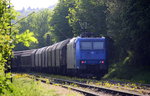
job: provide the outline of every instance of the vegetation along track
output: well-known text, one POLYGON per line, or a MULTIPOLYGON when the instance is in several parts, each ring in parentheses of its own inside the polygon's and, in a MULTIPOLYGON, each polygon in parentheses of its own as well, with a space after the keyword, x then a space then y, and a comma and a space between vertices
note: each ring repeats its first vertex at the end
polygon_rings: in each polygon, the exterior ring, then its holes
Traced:
MULTIPOLYGON (((102 94, 112 95, 123 96, 143 96, 143 94, 139 94, 134 92, 125 91, 117 89, 107 88, 102 87, 98 87, 94 85, 91 85, 79 82, 66 80, 62 79, 59 79, 53 78, 48 80, 52 81, 49 83, 52 84, 56 84, 65 88, 71 89, 79 92, 82 93, 86 96, 98 96, 102 94)), ((40 80, 40 81, 45 83, 46 81, 47 83, 47 77, 42 77, 41 79, 41 76, 35 75, 33 76, 36 76, 36 80, 40 80)))
MULTIPOLYGON (((60 83, 54 81, 57 81, 55 78, 53 82, 49 82, 49 84, 56 85, 56 84, 64 88, 70 89, 84 94, 86 96, 98 96, 98 94, 84 90, 73 87, 64 85, 60 83)), ((38 77, 40 76, 36 76, 36 78, 34 77, 37 81, 40 81, 44 83, 48 83, 47 80, 48 79, 43 79, 38 77)), ((33 78, 32 76, 31 78, 33 78)))

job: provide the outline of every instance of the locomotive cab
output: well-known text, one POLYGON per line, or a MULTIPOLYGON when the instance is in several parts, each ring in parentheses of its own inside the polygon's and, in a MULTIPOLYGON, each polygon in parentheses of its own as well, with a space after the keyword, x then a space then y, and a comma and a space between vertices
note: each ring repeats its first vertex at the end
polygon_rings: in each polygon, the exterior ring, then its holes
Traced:
POLYGON ((91 71, 95 72, 99 72, 101 70, 105 70, 107 69, 106 62, 106 53, 105 38, 78 38, 76 42, 76 56, 77 68, 79 68, 79 69, 88 71, 93 72, 91 71))

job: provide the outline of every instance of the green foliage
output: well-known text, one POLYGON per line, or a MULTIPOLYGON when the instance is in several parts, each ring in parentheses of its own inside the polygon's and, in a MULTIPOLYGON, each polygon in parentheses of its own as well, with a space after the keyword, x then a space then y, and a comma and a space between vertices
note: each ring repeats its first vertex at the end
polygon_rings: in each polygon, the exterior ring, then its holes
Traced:
POLYGON ((14 78, 13 81, 13 87, 12 85, 13 91, 11 92, 7 92, 6 90, 5 94, 1 95, 4 96, 59 96, 54 89, 49 89, 48 87, 48 89, 44 87, 44 86, 41 82, 37 82, 33 80, 26 78, 14 78))
POLYGON ((124 65, 121 61, 120 63, 113 64, 110 66, 109 73, 104 76, 103 78, 106 79, 114 79, 125 80, 129 80, 134 82, 143 83, 149 84, 150 82, 149 75, 150 77, 150 73, 145 67, 145 70, 142 69, 144 68, 139 68, 131 65, 130 63, 125 63, 124 65))
MULTIPOLYGON (((46 38, 44 36, 48 33, 50 33, 50 37, 53 38, 55 38, 55 34, 54 36, 51 31, 52 30, 49 25, 49 23, 51 19, 52 11, 48 9, 45 9, 41 10, 38 12, 33 13, 32 15, 28 16, 24 19, 17 23, 20 23, 18 24, 19 28, 19 32, 20 34, 26 31, 27 30, 29 30, 33 32, 34 33, 33 37, 34 36, 37 38, 38 42, 38 44, 31 44, 30 48, 37 48, 46 46, 46 38)), ((25 48, 23 44, 18 44, 15 49, 16 50, 23 50, 25 48)), ((54 40, 52 41, 48 41, 50 42, 54 42, 54 40)))
POLYGON ((75 0, 60 0, 55 9, 54 10, 54 14, 53 12, 52 18, 50 22, 51 27, 53 34, 55 34, 56 41, 60 41, 68 38, 72 38, 73 36, 72 29, 69 24, 68 21, 69 20, 65 17, 68 16, 69 12, 69 8, 73 6, 73 1, 75 0))
POLYGON ((4 94, 4 92, 9 91, 7 92, 11 92, 13 91, 12 87, 13 87, 10 80, 11 80, 11 73, 9 73, 10 69, 10 60, 12 57, 12 49, 16 46, 13 44, 20 42, 24 42, 28 47, 31 42, 36 42, 36 40, 33 36, 33 33, 32 33, 28 31, 27 31, 24 33, 20 35, 19 35, 16 36, 17 32, 18 34, 18 30, 16 30, 14 26, 11 24, 11 20, 17 19, 16 18, 17 13, 16 12, 13 8, 10 2, 10 0, 0 0, 0 95, 4 94))
POLYGON ((8 61, 10 58, 12 54, 12 48, 14 48, 13 41, 15 36, 13 35, 17 33, 15 32, 11 32, 11 30, 12 26, 10 24, 12 19, 15 19, 16 14, 12 7, 10 7, 10 5, 9 0, 0 0, 0 95, 4 93, 4 91, 9 90, 7 91, 11 91, 11 85, 10 78, 10 74, 6 73, 8 74, 5 73, 7 69, 8 67, 9 69, 9 64, 8 66, 9 61, 8 61))
POLYGON ((107 35, 106 28, 106 6, 104 2, 102 1, 104 0, 75 0, 75 2, 74 7, 69 8, 69 15, 66 17, 69 18, 69 24, 72 26, 74 34, 77 36, 81 34, 81 33, 85 31, 90 32, 92 32, 99 35, 101 34, 103 35, 107 35), (83 22, 87 22, 87 26, 86 30, 81 30, 80 23, 82 23, 83 22))
POLYGON ((142 80, 146 82, 147 81, 149 77, 148 72, 150 69, 149 63, 150 61, 148 58, 150 57, 150 51, 149 40, 150 42, 149 35, 150 37, 148 30, 150 30, 150 27, 147 27, 150 25, 150 21, 149 17, 150 11, 149 12, 150 6, 149 8, 150 1, 134 0, 135 1, 131 0, 124 1, 118 0, 107 1, 108 11, 107 20, 108 30, 108 34, 114 38, 116 48, 114 56, 115 56, 114 60, 114 64, 111 67, 108 77, 114 78, 131 79, 136 79, 140 80, 140 78, 142 75, 137 75, 137 73, 141 74, 148 74, 142 77, 141 80, 142 80))
POLYGON ((36 38, 32 36, 34 36, 34 33, 29 31, 30 30, 26 30, 25 32, 19 35, 16 35, 17 42, 21 42, 24 43, 25 46, 29 47, 31 43, 32 42, 37 43, 38 42, 36 38))

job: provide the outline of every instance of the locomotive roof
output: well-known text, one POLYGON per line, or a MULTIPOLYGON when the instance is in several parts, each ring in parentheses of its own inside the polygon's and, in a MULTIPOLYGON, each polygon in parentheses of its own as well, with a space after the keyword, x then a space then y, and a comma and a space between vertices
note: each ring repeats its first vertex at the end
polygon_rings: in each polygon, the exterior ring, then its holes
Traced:
POLYGON ((77 37, 78 40, 95 40, 100 39, 101 40, 105 40, 105 37, 95 37, 97 38, 93 37, 88 38, 90 37, 77 37))

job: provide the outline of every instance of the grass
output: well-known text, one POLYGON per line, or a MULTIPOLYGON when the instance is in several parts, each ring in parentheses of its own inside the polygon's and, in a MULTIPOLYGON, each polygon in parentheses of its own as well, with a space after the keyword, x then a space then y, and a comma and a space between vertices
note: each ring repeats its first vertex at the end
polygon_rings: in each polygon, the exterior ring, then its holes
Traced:
POLYGON ((60 96, 59 93, 58 95, 54 89, 48 90, 47 90, 43 87, 41 82, 38 82, 28 78, 24 77, 20 78, 13 78, 13 83, 12 87, 13 89, 11 93, 9 91, 9 93, 7 92, 1 96, 60 96))
MULTIPOLYGON (((56 85, 52 85, 50 86, 49 84, 41 83, 40 81, 36 81, 33 79, 27 78, 30 77, 26 74, 18 74, 14 76, 13 77, 13 83, 11 87, 12 87, 12 92, 10 92, 6 91, 2 96, 74 96, 78 96, 77 93, 73 93, 72 91, 66 92, 65 91, 65 95, 64 94, 59 92, 62 89, 57 87, 51 87, 56 85)), ((80 94, 79 96, 81 96, 80 94)))

